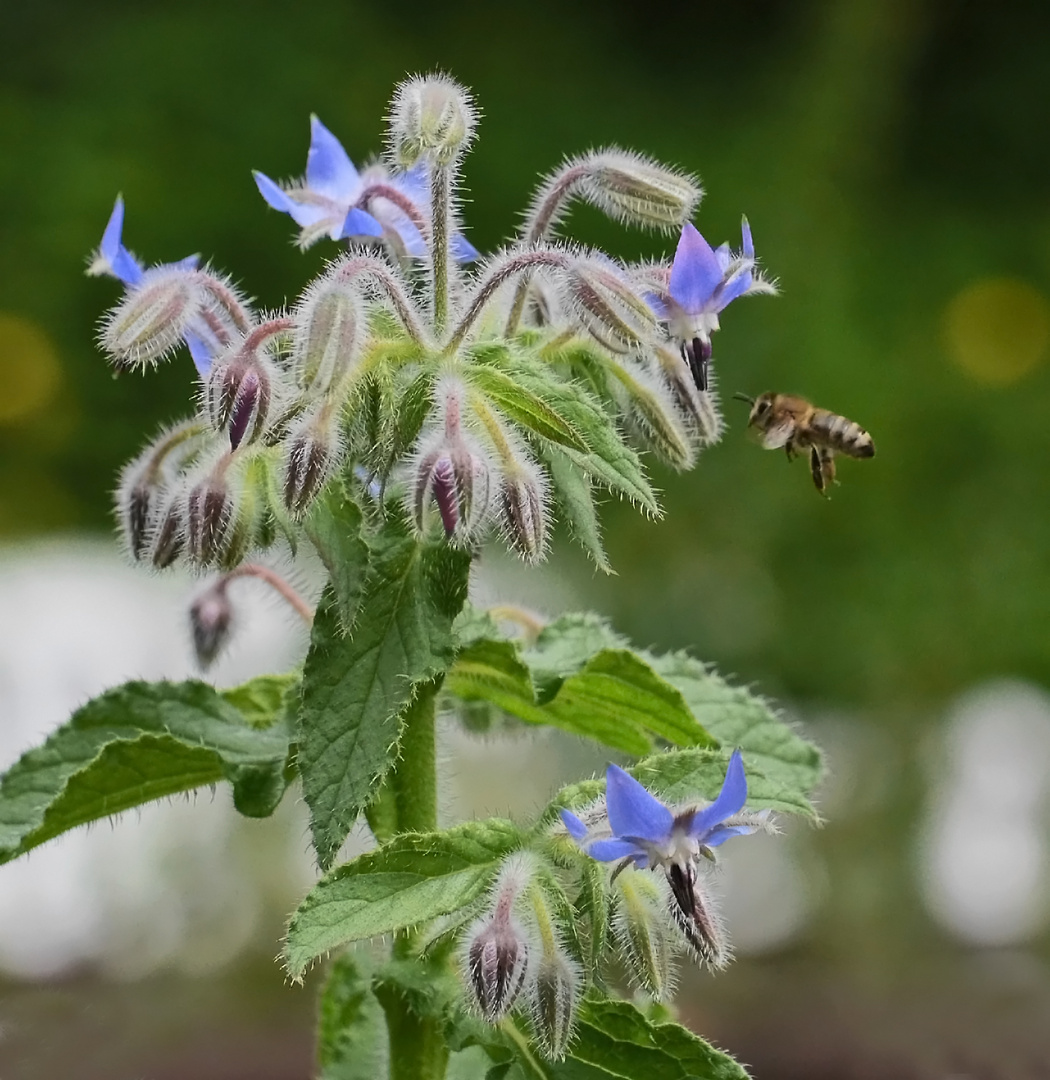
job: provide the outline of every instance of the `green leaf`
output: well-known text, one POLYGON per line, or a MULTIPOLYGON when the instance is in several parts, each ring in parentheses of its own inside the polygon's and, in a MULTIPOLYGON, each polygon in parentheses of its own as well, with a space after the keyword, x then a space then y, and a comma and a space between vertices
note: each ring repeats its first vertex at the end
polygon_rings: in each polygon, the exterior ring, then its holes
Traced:
POLYGON ((821 779, 823 767, 820 751, 780 718, 765 701, 744 688, 732 686, 701 662, 683 653, 648 658, 655 671, 680 690, 694 715, 725 748, 742 748, 747 764, 759 767, 766 777, 800 793, 812 793, 821 779))
POLYGON ((292 917, 283 952, 289 973, 298 979, 315 958, 348 942, 367 939, 405 929, 451 913, 476 900, 492 880, 502 859, 522 843, 522 832, 510 822, 497 819, 464 824, 442 832, 401 835, 384 846, 331 871, 310 892, 292 917))
MULTIPOLYGON (((716 798, 723 783, 729 758, 728 750, 697 749, 666 750, 643 759, 627 771, 662 801, 671 804, 699 800, 710 801, 716 798)), ((771 777, 745 753, 744 757, 748 783, 748 808, 753 809, 770 809, 816 818, 815 812, 808 798, 809 789, 803 789, 794 784, 785 784, 779 777, 771 777)), ((577 808, 597 798, 604 790, 604 781, 594 779, 567 786, 558 793, 541 819, 541 823, 550 820, 561 807, 577 808)))
POLYGON ((576 1034, 565 1061, 545 1065, 550 1080, 639 1080, 747 1080, 747 1073, 738 1063, 680 1025, 673 1023, 654 1023, 629 1002, 611 1000, 595 994, 585 999, 580 1008, 576 1034))
POLYGON ((551 445, 543 449, 543 456, 552 479, 558 504, 571 534, 584 549, 599 569, 608 574, 614 573, 602 545, 600 527, 594 502, 590 477, 563 453, 551 445))
POLYGON ((495 404, 509 419, 546 440, 585 453, 589 451, 589 446, 574 426, 549 404, 550 390, 539 371, 532 371, 533 388, 526 387, 515 377, 495 367, 476 365, 469 369, 470 382, 495 404))
POLYGON ((285 791, 289 738, 288 727, 278 707, 269 726, 262 726, 262 699, 276 700, 276 683, 253 683, 228 693, 229 698, 253 705, 250 722, 230 701, 203 682, 131 682, 106 692, 83 706, 41 746, 26 753, 0 780, 0 862, 9 860, 74 827, 165 796, 226 780, 233 784, 236 809, 252 817, 271 814, 285 791))
POLYGON ((465 702, 486 701, 527 723, 553 726, 638 756, 650 752, 654 736, 680 746, 711 745, 713 740, 691 714, 680 692, 654 672, 644 659, 624 648, 601 648, 602 643, 618 641, 605 624, 593 617, 566 616, 542 631, 534 647, 521 654, 516 643, 502 639, 478 639, 460 653, 446 680, 446 690, 465 702), (533 681, 541 688, 538 695, 534 690, 533 681))
POLYGON ((361 510, 347 495, 341 483, 337 480, 328 485, 320 498, 313 503, 303 523, 304 528, 327 571, 342 626, 346 634, 351 631, 359 611, 368 565, 369 549, 361 534, 362 520, 361 510))
POLYGON ((280 675, 266 675, 257 677, 237 687, 222 691, 221 697, 239 711, 246 722, 254 727, 267 728, 278 723, 285 725, 285 730, 289 730, 293 715, 298 706, 298 696, 301 678, 298 672, 280 675))
POLYGON ((386 1021, 382 1008, 372 991, 370 973, 360 958, 348 953, 337 958, 329 971, 321 996, 318 1041, 318 1057, 321 1068, 321 1080, 372 1080, 386 1074, 388 1053, 386 1021))
POLYGON ((311 828, 319 865, 328 868, 361 810, 372 800, 396 755, 402 714, 412 698, 416 683, 442 675, 454 657, 452 622, 462 607, 471 557, 445 544, 420 544, 403 521, 388 519, 383 532, 369 539, 369 568, 359 602, 368 615, 348 639, 341 632, 333 591, 326 590, 314 621, 311 647, 304 668, 298 765, 311 815, 311 828))

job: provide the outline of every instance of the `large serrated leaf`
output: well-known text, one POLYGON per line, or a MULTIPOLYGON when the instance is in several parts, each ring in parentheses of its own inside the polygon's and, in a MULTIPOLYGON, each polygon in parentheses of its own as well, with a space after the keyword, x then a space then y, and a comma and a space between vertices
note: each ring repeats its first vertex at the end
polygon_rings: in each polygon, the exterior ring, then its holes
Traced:
POLYGON ((549 395, 524 386, 520 381, 504 371, 494 367, 479 365, 470 369, 470 382, 495 404, 511 420, 544 439, 586 453, 590 446, 573 425, 545 400, 549 395))
POLYGON ((350 632, 355 622, 361 601, 368 567, 369 549, 361 534, 362 520, 361 510, 347 495, 341 482, 337 480, 329 484, 321 497, 314 502, 302 524, 328 573, 330 584, 344 631, 350 632))
POLYGON ((6 861, 74 827, 165 796, 228 779, 233 785, 236 808, 251 817, 271 814, 286 789, 289 731, 279 704, 288 685, 280 680, 263 688, 249 685, 227 693, 229 699, 253 703, 250 721, 229 701, 204 682, 165 683, 131 682, 104 693, 83 706, 41 746, 26 753, 0 780, 0 862, 6 861), (265 726, 265 700, 278 703, 270 725, 265 726))
POLYGON ((680 1025, 673 1023, 654 1023, 632 1004, 593 995, 582 1003, 575 1035, 566 1060, 545 1066, 550 1080, 688 1080, 747 1080, 747 1073, 738 1063, 680 1025))
POLYGON ((305 898, 290 922, 284 950, 285 963, 292 977, 299 977, 316 958, 344 944, 404 930, 455 911, 476 900, 490 883, 503 857, 522 843, 522 832, 509 821, 491 820, 465 824, 438 833, 404 834, 380 848, 331 871, 305 898))
MULTIPOLYGON (((718 795, 725 777, 729 756, 728 751, 697 748, 665 751, 643 759, 627 770, 656 796, 668 804, 713 800, 718 795)), ((769 809, 815 818, 816 814, 808 798, 809 790, 768 775, 761 764, 745 751, 744 760, 748 783, 748 808, 756 810, 769 809)), ((566 807, 579 808, 604 793, 604 780, 591 779, 562 788, 552 801, 541 822, 553 817, 557 808, 566 807)))
POLYGON ((320 1080, 371 1080, 386 1073, 388 1054, 386 1023, 382 1008, 371 989, 371 973, 360 958, 348 953, 337 958, 329 970, 321 996, 318 1038, 318 1059, 321 1069, 320 1080))
POLYGON ((322 869, 330 865, 360 812, 371 801, 396 755, 402 713, 411 700, 417 683, 442 675, 454 657, 452 622, 464 603, 470 555, 444 544, 421 544, 401 521, 388 520, 382 533, 370 539, 369 568, 359 603, 369 613, 349 638, 342 635, 334 595, 327 589, 315 618, 311 646, 304 669, 298 765, 311 818, 314 847, 322 869))
POLYGON ((648 657, 655 671, 680 690, 694 715, 725 748, 741 747, 745 754, 745 760, 759 766, 766 776, 797 792, 812 793, 824 772, 820 751, 780 718, 765 701, 744 688, 732 686, 703 663, 683 653, 648 657))
POLYGON ((577 467, 561 450, 548 445, 541 453, 552 478, 555 495, 562 517, 574 539, 581 545, 600 570, 610 574, 614 572, 608 560, 602 544, 600 526, 593 496, 591 479, 583 469, 577 467))

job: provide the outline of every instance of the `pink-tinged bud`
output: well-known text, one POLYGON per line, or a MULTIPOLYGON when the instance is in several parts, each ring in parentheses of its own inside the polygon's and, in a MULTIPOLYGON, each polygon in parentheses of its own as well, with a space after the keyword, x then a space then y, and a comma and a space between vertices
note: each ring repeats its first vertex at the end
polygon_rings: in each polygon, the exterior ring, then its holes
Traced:
POLYGON ((532 563, 542 558, 545 551, 547 535, 546 486, 540 469, 524 467, 502 477, 499 495, 499 502, 503 532, 508 544, 523 558, 532 563))
POLYGON ((452 461, 447 457, 442 457, 436 463, 431 474, 432 492, 439 511, 446 534, 451 537, 455 531, 459 518, 457 487, 452 461))
POLYGON ((690 863, 683 866, 675 863, 667 867, 666 873, 671 892, 669 909, 676 924, 697 961, 716 969, 723 968, 731 958, 724 929, 718 915, 697 876, 695 867, 690 863))
POLYGON ((246 438, 248 442, 255 441, 265 428, 271 405, 273 382, 268 366, 254 350, 240 350, 214 364, 208 382, 208 407, 213 422, 218 431, 228 427, 231 449, 236 450, 246 438))
POLYGON ((228 642, 233 618, 233 608, 227 594, 228 578, 221 578, 195 599, 190 608, 190 619, 193 644, 198 663, 202 669, 208 669, 228 642))
POLYGON ((233 496, 226 480, 225 471, 226 462, 222 461, 210 474, 200 481, 190 490, 187 500, 187 538, 190 557, 200 564, 205 565, 220 561, 227 535, 234 517, 233 496))
POLYGON ((562 948, 558 947, 552 952, 545 952, 537 964, 530 996, 530 1009, 536 1038, 546 1057, 558 1061, 564 1057, 573 1034, 581 981, 576 966, 567 956, 562 948))
POLYGON ((495 885, 489 913, 476 921, 467 933, 463 960, 469 982, 482 1015, 489 1022, 496 1023, 512 1008, 525 983, 529 970, 530 942, 514 912, 516 901, 527 885, 531 869, 524 856, 511 856, 505 862, 495 885))
POLYGON ((310 394, 323 394, 336 385, 352 370, 358 358, 362 339, 360 306, 353 284, 330 274, 318 282, 305 293, 295 312, 292 365, 298 384, 310 394))
POLYGON ((476 121, 476 111, 471 94, 454 80, 442 75, 410 78, 397 87, 392 101, 389 122, 389 141, 392 158, 403 168, 412 168, 422 157, 439 166, 448 166, 457 161, 468 147, 473 137, 476 121))
POLYGON ((123 299, 105 318, 100 335, 100 344, 119 367, 133 368, 157 363, 177 348, 188 325, 200 309, 204 298, 197 271, 173 266, 147 270, 140 284, 128 290, 123 299))
POLYGON ((561 300, 593 337, 612 351, 626 353, 644 345, 656 331, 656 321, 652 311, 615 264, 595 258, 577 260, 563 277, 561 300))

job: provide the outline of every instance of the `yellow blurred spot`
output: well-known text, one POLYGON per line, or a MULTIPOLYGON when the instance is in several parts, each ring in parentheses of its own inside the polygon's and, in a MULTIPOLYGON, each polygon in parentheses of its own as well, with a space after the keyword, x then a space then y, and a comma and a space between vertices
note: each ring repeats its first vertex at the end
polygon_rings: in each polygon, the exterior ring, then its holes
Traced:
POLYGON ((62 381, 62 369, 55 349, 48 335, 39 327, 30 321, 12 313, 0 312, 0 424, 21 421, 39 412, 52 400, 62 381))
POLYGON ((950 356, 969 375, 980 382, 997 385, 1007 385, 1020 379, 1034 369, 1044 358, 1050 345, 1050 303, 1042 293, 1027 282, 1009 278, 993 279, 978 280, 957 294, 948 305, 945 317, 946 342, 950 356))

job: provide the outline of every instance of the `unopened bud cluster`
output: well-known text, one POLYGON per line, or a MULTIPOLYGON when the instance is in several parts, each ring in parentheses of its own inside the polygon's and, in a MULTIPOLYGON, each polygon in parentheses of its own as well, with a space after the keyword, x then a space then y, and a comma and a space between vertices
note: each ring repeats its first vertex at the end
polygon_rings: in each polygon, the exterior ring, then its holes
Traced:
POLYGON ((515 1008, 522 1008, 530 1017, 535 1039, 547 1057, 556 1060, 563 1058, 571 1040, 582 986, 581 967, 564 946, 564 931, 555 923, 543 882, 552 871, 534 854, 520 853, 505 860, 490 895, 486 910, 471 926, 465 935, 462 956, 464 975, 480 1015, 490 1023, 497 1023, 515 1008))
POLYGON ((390 110, 387 161, 358 173, 337 138, 314 116, 306 176, 283 186, 256 172, 257 188, 271 207, 294 218, 304 245, 326 237, 350 244, 285 312, 261 313, 224 274, 200 264, 196 256, 147 268, 122 244, 123 202, 119 198, 90 272, 117 276, 127 291, 101 324, 100 343, 118 369, 150 367, 185 345, 201 378, 196 416, 159 435, 123 472, 117 511, 130 555, 163 568, 179 560, 228 568, 282 536, 294 547, 314 501, 330 484, 342 484, 351 498, 389 502, 385 512, 402 512, 421 534, 472 549, 494 533, 527 562, 545 557, 556 506, 571 520, 595 483, 647 505, 640 465, 621 483, 622 459, 642 448, 681 470, 693 466, 699 449, 718 440, 722 429, 711 368, 711 333, 726 302, 749 291, 770 291, 757 269, 747 222, 741 251, 697 249, 688 222, 702 194, 695 179, 615 147, 568 160, 539 186, 518 239, 480 264, 458 218, 457 167, 474 139, 478 116, 471 94, 445 75, 409 79, 396 90, 390 110), (579 199, 628 225, 683 232, 675 262, 631 265, 557 240, 556 232, 579 199), (703 274, 689 261, 708 257, 703 274))

